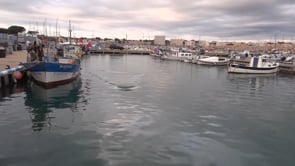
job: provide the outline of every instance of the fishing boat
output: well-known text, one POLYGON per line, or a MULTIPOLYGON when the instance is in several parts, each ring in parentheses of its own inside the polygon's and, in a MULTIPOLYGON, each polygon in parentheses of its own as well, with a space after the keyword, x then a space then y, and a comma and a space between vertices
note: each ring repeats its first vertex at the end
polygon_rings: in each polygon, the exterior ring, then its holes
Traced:
MULTIPOLYGON (((82 55, 82 50, 80 46, 71 43, 71 36, 70 34, 70 42, 67 44, 62 44, 60 49, 59 49, 55 55, 53 54, 49 54, 42 56, 43 57, 38 59, 40 60, 36 62, 35 61, 33 66, 29 69, 28 70, 31 74, 32 78, 38 83, 45 86, 46 87, 50 87, 68 83, 76 79, 80 74, 80 59, 82 55)), ((71 30, 70 28, 70 30, 69 30, 71 35, 71 30)), ((43 49, 41 46, 39 48, 43 49)))
POLYGON ((228 64, 230 60, 229 58, 214 56, 210 57, 201 58, 197 60, 197 64, 204 65, 209 65, 220 66, 224 66, 228 64))
POLYGON ((253 57, 247 58, 243 60, 235 60, 229 64, 228 68, 228 72, 231 73, 237 73, 256 74, 263 74, 276 73, 278 70, 278 63, 274 61, 272 61, 264 56, 255 56, 253 57))

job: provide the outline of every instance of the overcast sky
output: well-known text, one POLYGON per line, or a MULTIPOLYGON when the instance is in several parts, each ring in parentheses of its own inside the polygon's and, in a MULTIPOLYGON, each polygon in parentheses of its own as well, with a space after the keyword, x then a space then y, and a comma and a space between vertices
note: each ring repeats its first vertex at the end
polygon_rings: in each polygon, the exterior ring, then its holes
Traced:
POLYGON ((68 20, 71 20, 73 28, 73 34, 76 36, 83 36, 90 37, 94 36, 114 38, 116 37, 121 38, 136 39, 153 39, 155 35, 164 35, 168 38, 181 38, 189 40, 193 39, 230 41, 233 40, 274 40, 275 38, 279 40, 291 40, 295 39, 295 0, 143 0, 57 0, 0 0, 0 27, 6 28, 12 25, 19 25, 23 26, 28 30, 37 30, 44 34, 47 28, 47 34, 52 35, 56 33, 56 19, 58 24, 57 29, 63 35, 67 35, 68 20))

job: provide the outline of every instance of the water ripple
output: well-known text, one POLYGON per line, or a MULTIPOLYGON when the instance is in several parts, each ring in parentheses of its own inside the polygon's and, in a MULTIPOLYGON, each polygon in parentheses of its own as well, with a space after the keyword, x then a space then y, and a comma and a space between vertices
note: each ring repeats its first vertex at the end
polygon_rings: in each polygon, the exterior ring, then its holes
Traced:
POLYGON ((225 67, 203 66, 179 62, 155 60, 148 56, 124 55, 120 56, 104 55, 86 56, 82 63, 81 80, 75 83, 49 90, 42 89, 30 83, 23 88, 23 92, 5 93, 0 99, 0 129, 1 133, 0 142, 0 165, 128 165, 237 165, 241 166, 252 165, 294 165, 294 152, 295 147, 293 134, 295 118, 295 90, 294 77, 277 74, 273 75, 236 75, 228 74, 225 67))

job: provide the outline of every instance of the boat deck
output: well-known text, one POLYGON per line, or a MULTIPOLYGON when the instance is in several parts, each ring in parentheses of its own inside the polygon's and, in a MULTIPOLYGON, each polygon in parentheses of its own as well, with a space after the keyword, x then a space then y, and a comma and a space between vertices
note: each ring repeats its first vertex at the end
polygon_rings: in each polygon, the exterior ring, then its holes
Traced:
POLYGON ((249 65, 251 58, 245 58, 243 59, 239 59, 231 60, 231 62, 234 62, 245 66, 249 66, 249 65))

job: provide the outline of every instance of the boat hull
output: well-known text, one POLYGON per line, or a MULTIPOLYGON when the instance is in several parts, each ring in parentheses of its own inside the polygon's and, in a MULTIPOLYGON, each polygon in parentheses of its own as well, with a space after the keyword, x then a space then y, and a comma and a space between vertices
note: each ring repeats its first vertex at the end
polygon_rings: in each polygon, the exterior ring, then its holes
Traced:
POLYGON ((211 65, 214 66, 212 65, 217 66, 226 66, 228 64, 228 60, 227 62, 208 62, 199 60, 198 59, 197 64, 202 65, 211 65))
POLYGON ((278 69, 280 73, 295 74, 295 64, 288 62, 290 63, 286 62, 282 62, 281 64, 280 62, 279 68, 280 69, 278 69))
POLYGON ((219 66, 223 66, 228 65, 229 61, 229 59, 227 58, 211 57, 208 57, 206 58, 202 58, 198 59, 197 64, 202 65, 210 65, 219 66))
POLYGON ((229 66, 228 68, 228 72, 231 73, 237 73, 254 74, 265 74, 276 73, 278 71, 278 67, 261 68, 248 67, 240 66, 229 66))
POLYGON ((51 62, 41 62, 29 69, 31 75, 36 82, 43 85, 48 87, 50 86, 54 86, 68 83, 76 79, 80 74, 80 64, 66 64, 51 62))

